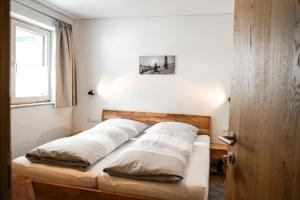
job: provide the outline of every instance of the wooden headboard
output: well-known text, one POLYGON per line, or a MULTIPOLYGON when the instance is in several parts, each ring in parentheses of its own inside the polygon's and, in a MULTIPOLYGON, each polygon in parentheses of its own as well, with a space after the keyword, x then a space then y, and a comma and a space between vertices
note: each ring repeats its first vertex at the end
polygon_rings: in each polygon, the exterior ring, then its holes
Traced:
POLYGON ((210 135, 211 129, 211 117, 209 116, 195 115, 173 114, 161 113, 139 112, 124 111, 112 110, 103 110, 102 113, 102 119, 103 121, 108 119, 115 118, 124 118, 138 121, 151 125, 158 123, 158 122, 171 121, 187 123, 195 126, 200 129, 199 133, 197 134, 202 135, 210 135))

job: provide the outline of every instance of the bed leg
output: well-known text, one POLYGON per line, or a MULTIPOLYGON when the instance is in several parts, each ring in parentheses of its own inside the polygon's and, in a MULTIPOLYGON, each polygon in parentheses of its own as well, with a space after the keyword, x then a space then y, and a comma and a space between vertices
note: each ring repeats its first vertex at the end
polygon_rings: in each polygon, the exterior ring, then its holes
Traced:
POLYGON ((26 177, 13 173, 12 176, 12 199, 15 200, 35 200, 32 184, 30 179, 26 177))

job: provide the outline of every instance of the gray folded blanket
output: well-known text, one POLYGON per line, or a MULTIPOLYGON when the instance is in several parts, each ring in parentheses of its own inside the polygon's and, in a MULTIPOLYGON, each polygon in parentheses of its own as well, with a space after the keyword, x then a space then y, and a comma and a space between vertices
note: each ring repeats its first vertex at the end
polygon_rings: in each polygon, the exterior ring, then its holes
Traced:
POLYGON ((193 150, 193 145, 196 138, 194 134, 187 132, 176 132, 168 130, 152 129, 137 140, 133 145, 122 152, 110 166, 105 168, 103 171, 112 175, 136 179, 163 182, 168 182, 170 183, 177 182, 183 179, 184 171, 190 155, 193 150))
POLYGON ((119 127, 107 126, 99 126, 94 128, 93 128, 74 136, 64 138, 56 140, 40 146, 34 149, 26 154, 26 158, 35 163, 49 164, 54 165, 73 168, 81 170, 86 171, 88 167, 92 165, 104 157, 122 144, 130 139, 133 130, 119 127))

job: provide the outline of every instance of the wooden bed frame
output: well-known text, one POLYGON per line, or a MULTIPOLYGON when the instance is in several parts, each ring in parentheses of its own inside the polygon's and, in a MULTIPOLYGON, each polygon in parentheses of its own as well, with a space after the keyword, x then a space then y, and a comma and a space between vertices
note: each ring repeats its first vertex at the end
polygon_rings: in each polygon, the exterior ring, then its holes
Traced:
MULTIPOLYGON (((51 183, 33 181, 26 177, 22 177, 22 179, 25 183, 31 187, 26 191, 32 191, 33 194, 28 195, 32 198, 27 198, 25 199, 47 200, 53 200, 51 199, 60 200, 125 200, 155 200, 152 198, 148 198, 144 197, 118 193, 105 191, 98 189, 91 189, 51 183)), ((198 134, 205 135, 210 135, 211 125, 211 117, 209 116, 192 115, 174 114, 159 113, 139 112, 135 112, 112 110, 103 110, 102 115, 102 121, 112 118, 123 118, 130 119, 143 122, 149 125, 152 125, 159 122, 168 121, 172 121, 188 123, 193 125, 200 129, 198 134)), ((13 181, 13 185, 15 189, 15 192, 19 188, 24 186, 21 181, 17 181, 13 181)), ((13 174, 13 178, 20 180, 20 177, 17 178, 18 174, 13 174)), ((24 199, 26 198, 19 198, 24 199)))

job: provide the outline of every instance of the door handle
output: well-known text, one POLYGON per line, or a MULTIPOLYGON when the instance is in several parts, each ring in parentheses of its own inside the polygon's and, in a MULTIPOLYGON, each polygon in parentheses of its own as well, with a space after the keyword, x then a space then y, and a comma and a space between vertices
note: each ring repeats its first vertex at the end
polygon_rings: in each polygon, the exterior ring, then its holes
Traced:
POLYGON ((235 162, 235 156, 233 152, 229 152, 227 156, 227 160, 230 164, 234 164, 235 162))
POLYGON ((223 131, 228 133, 228 135, 224 136, 220 136, 218 137, 220 141, 221 140, 223 142, 224 142, 229 145, 234 145, 235 141, 236 143, 236 138, 234 133, 230 131, 223 131))

